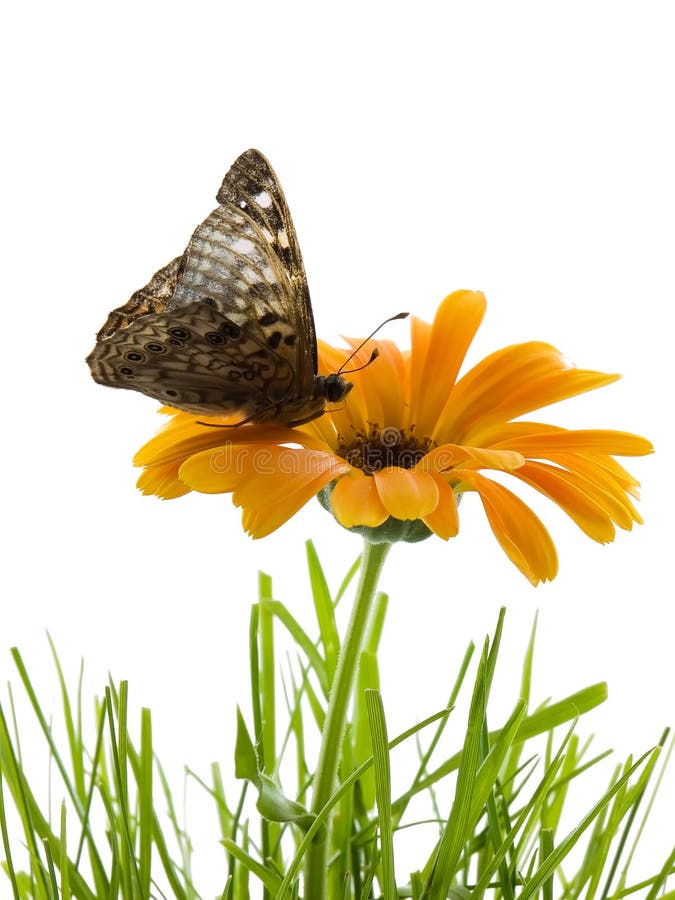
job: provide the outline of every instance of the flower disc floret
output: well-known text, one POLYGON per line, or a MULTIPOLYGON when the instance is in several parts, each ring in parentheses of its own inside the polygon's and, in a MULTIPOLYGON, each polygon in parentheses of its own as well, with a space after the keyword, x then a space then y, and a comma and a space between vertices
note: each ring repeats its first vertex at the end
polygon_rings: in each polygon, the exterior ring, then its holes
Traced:
POLYGON ((354 467, 360 469, 366 474, 371 475, 387 467, 396 467, 406 469, 413 469, 435 444, 429 437, 419 440, 410 430, 392 427, 381 427, 374 423, 367 433, 358 433, 348 444, 338 435, 336 453, 354 467))

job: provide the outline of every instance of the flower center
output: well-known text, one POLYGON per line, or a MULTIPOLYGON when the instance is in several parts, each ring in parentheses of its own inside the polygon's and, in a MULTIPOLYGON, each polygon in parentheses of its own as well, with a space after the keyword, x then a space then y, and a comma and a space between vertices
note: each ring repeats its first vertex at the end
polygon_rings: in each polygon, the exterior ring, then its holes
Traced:
POLYGON ((369 433, 357 432, 354 440, 348 444, 340 437, 338 441, 337 454, 343 458, 351 465, 370 475, 386 467, 394 466, 410 470, 425 456, 435 444, 429 437, 420 440, 413 435, 414 426, 409 430, 387 427, 382 429, 377 425, 372 425, 369 433))

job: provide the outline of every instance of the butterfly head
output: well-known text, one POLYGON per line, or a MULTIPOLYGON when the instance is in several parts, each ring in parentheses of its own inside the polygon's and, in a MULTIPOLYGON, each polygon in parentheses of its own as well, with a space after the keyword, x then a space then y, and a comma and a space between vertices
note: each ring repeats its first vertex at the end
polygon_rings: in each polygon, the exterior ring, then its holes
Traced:
POLYGON ((308 423, 322 416, 326 411, 326 404, 340 402, 354 386, 338 373, 334 373, 327 376, 321 375, 314 375, 311 399, 300 397, 294 401, 278 404, 275 408, 266 410, 262 416, 253 416, 238 424, 245 424, 251 421, 261 422, 271 418, 292 427, 308 423))
POLYGON ((348 381, 339 374, 335 373, 326 376, 315 376, 314 383, 314 396, 317 398, 325 398, 326 402, 333 403, 340 402, 349 392, 353 386, 352 382, 348 381))

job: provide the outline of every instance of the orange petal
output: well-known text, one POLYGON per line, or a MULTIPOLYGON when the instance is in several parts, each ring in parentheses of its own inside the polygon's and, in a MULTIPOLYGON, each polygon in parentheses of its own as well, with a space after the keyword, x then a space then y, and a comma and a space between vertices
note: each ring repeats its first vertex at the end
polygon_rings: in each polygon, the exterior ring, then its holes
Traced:
POLYGON ((491 528, 500 545, 509 558, 535 587, 539 582, 552 579, 557 573, 558 567, 557 554, 552 539, 541 521, 527 505, 509 490, 474 471, 466 469, 458 472, 468 484, 479 493, 491 528))
POLYGON ((484 446, 499 446, 514 439, 534 435, 558 433, 565 430, 564 428, 546 423, 524 420, 513 422, 496 422, 492 427, 482 429, 484 446))
POLYGON ((270 465, 271 449, 267 447, 260 448, 256 445, 234 445, 230 444, 203 451, 190 456, 180 467, 180 477, 190 488, 199 492, 212 494, 230 492, 235 489, 240 482, 257 465, 270 465))
MULTIPOLYGON (((592 458, 593 462, 599 466, 605 471, 628 493, 638 500, 640 496, 639 488, 641 483, 617 461, 613 457, 605 455, 594 455, 592 458)), ((576 454, 577 458, 584 454, 576 454)))
POLYGON ((439 490, 439 498, 437 508, 423 518, 424 523, 439 537, 446 540, 457 535, 459 528, 459 522, 457 500, 455 493, 445 480, 436 473, 430 473, 439 490))
POLYGON ((417 464, 416 469, 420 471, 430 471, 443 472, 459 466, 470 466, 476 468, 487 468, 504 471, 512 471, 522 465, 526 461, 522 454, 511 451, 486 449, 449 444, 445 444, 434 448, 417 464))
MULTIPOLYGON (((624 491, 636 499, 640 499, 640 482, 611 456, 600 454, 589 455, 583 454, 574 454, 574 460, 586 460, 595 467, 602 471, 613 484, 617 485, 624 491)), ((551 454, 552 461, 558 462, 562 465, 567 466, 565 454, 551 454)), ((578 468, 577 464, 571 468, 578 468)))
POLYGON ((448 399, 467 351, 482 321, 486 307, 486 301, 482 292, 458 291, 445 298, 435 316, 420 385, 420 390, 411 410, 411 421, 415 422, 417 433, 423 436, 433 436, 438 418, 448 399))
POLYGON ((137 481, 137 488, 145 495, 153 494, 163 499, 175 499, 190 492, 190 488, 179 478, 178 473, 180 462, 162 465, 150 466, 142 472, 137 481))
POLYGON ((379 497, 374 478, 361 474, 355 469, 349 477, 345 477, 339 480, 334 489, 331 496, 331 506, 336 519, 342 525, 347 528, 360 525, 375 527, 379 526, 388 518, 389 514, 379 497))
MULTIPOLYGON (((326 414, 331 418, 337 431, 343 435, 348 435, 355 431, 365 430, 368 419, 368 397, 359 379, 360 373, 356 373, 353 378, 349 375, 344 377, 353 382, 354 386, 348 395, 346 401, 329 408, 326 414)), ((343 350, 337 350, 324 342, 318 340, 319 360, 319 372, 326 375, 337 372, 346 361, 351 351, 343 350)), ((368 360, 369 355, 362 353, 356 355, 355 359, 350 362, 348 368, 356 368, 361 364, 365 364, 368 360)))
POLYGON ((548 456, 551 452, 572 452, 597 453, 622 456, 638 456, 653 453, 653 446, 649 441, 637 435, 620 431, 600 429, 566 430, 561 429, 554 433, 534 434, 508 439, 499 443, 500 448, 518 451, 528 457, 548 456))
POLYGON ((439 498, 439 489, 433 477, 427 473, 395 467, 386 467, 373 475, 381 501, 391 516, 403 520, 416 520, 428 515, 436 508, 439 498))
POLYGON ((484 431, 500 421, 508 421, 546 406, 607 385, 617 380, 621 376, 574 369, 567 369, 530 382, 514 390, 495 408, 479 419, 475 419, 464 433, 463 442, 484 444, 484 431))
POLYGON ((628 498, 627 493, 639 499, 639 482, 632 478, 626 479, 607 465, 608 460, 613 459, 604 455, 595 457, 588 455, 576 454, 552 453, 549 458, 553 463, 578 474, 586 481, 608 493, 623 505, 632 521, 642 524, 642 518, 628 498))
POLYGON ((319 448, 323 446, 317 438, 308 433, 274 424, 246 425, 239 427, 212 427, 199 423, 217 421, 212 417, 197 417, 193 415, 184 414, 172 420, 137 452, 134 458, 134 466, 144 466, 183 460, 206 449, 224 447, 243 443, 248 444, 264 444, 301 443, 305 446, 319 448))
POLYGON ((635 510, 629 502, 615 491, 607 491, 598 485, 574 472, 541 463, 530 462, 514 475, 532 486, 560 506, 588 536, 601 543, 611 542, 615 536, 614 522, 625 530, 630 530, 635 520, 632 514, 635 510))
POLYGON ((406 369, 408 376, 409 403, 405 427, 409 427, 411 423, 411 410, 417 410, 424 387, 423 375, 431 337, 431 324, 412 315, 410 320, 411 336, 411 349, 406 358, 406 369))
MULTIPOLYGON (((287 481, 284 486, 285 492, 277 492, 273 502, 259 507, 244 507, 242 515, 242 523, 245 531, 254 538, 258 539, 266 536, 281 526, 297 512, 331 480, 331 476, 326 480, 325 473, 312 480, 301 483, 287 481)), ((234 493, 233 500, 237 497, 234 493)))
POLYGON ((440 416, 434 439, 438 442, 455 441, 462 439, 471 422, 480 420, 497 406, 515 389, 524 383, 541 378, 551 373, 570 368, 569 364, 556 348, 544 342, 528 342, 508 346, 491 354, 476 365, 457 382, 440 416))
POLYGON ((337 372, 344 363, 349 355, 349 351, 344 348, 337 348, 326 342, 317 338, 318 362, 318 370, 320 374, 327 375, 337 372))
MULTIPOLYGON (((405 405, 405 384, 406 376, 403 356, 399 348, 391 341, 381 340, 376 342, 369 342, 350 364, 348 368, 368 364, 362 371, 354 374, 354 390, 365 398, 364 424, 386 427, 403 427, 403 417, 405 405), (379 352, 379 356, 368 365, 374 345, 379 352)), ((349 343, 355 351, 362 341, 358 339, 347 339, 349 343)))
MULTIPOLYGON (((557 448, 548 450, 542 456, 566 468, 582 471, 580 467, 584 460, 593 470, 592 480, 599 480, 602 484, 604 478, 608 478, 608 485, 617 486, 639 500, 639 481, 610 455, 595 452, 589 453, 576 451, 572 454, 562 452, 557 448)), ((528 451, 525 455, 534 456, 529 450, 534 448, 535 444, 525 439, 533 439, 538 442, 542 435, 563 435, 571 433, 563 428, 540 422, 520 421, 505 423, 498 423, 482 432, 487 446, 505 448, 517 447, 519 442, 528 443, 528 451)), ((566 441, 563 437, 561 445, 566 441)))
POLYGON ((323 477, 327 483, 338 474, 349 470, 349 466, 330 453, 300 448, 251 445, 234 445, 208 450, 190 457, 180 468, 180 478, 193 489, 205 493, 238 492, 233 498, 237 505, 265 505, 274 503, 277 496, 283 496, 289 489, 289 483, 295 487, 313 480, 318 476, 323 477))
POLYGON ((320 487, 315 488, 315 493, 339 475, 349 472, 351 468, 347 463, 330 453, 286 447, 268 448, 269 456, 265 461, 254 460, 233 491, 233 502, 238 506, 266 509, 277 503, 283 503, 288 496, 297 491, 302 490, 304 485, 321 482, 320 487))

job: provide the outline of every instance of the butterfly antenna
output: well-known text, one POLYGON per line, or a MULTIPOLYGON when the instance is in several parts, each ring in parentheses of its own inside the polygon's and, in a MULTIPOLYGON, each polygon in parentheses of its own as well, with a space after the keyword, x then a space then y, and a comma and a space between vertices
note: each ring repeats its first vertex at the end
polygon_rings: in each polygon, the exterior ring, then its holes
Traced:
POLYGON ((406 318, 410 314, 407 312, 402 312, 385 319, 369 336, 364 339, 345 361, 339 369, 336 375, 351 374, 360 371, 370 365, 379 355, 379 350, 375 347, 368 362, 363 365, 351 370, 345 370, 345 367, 370 339, 373 338, 382 327, 389 322, 406 318))

